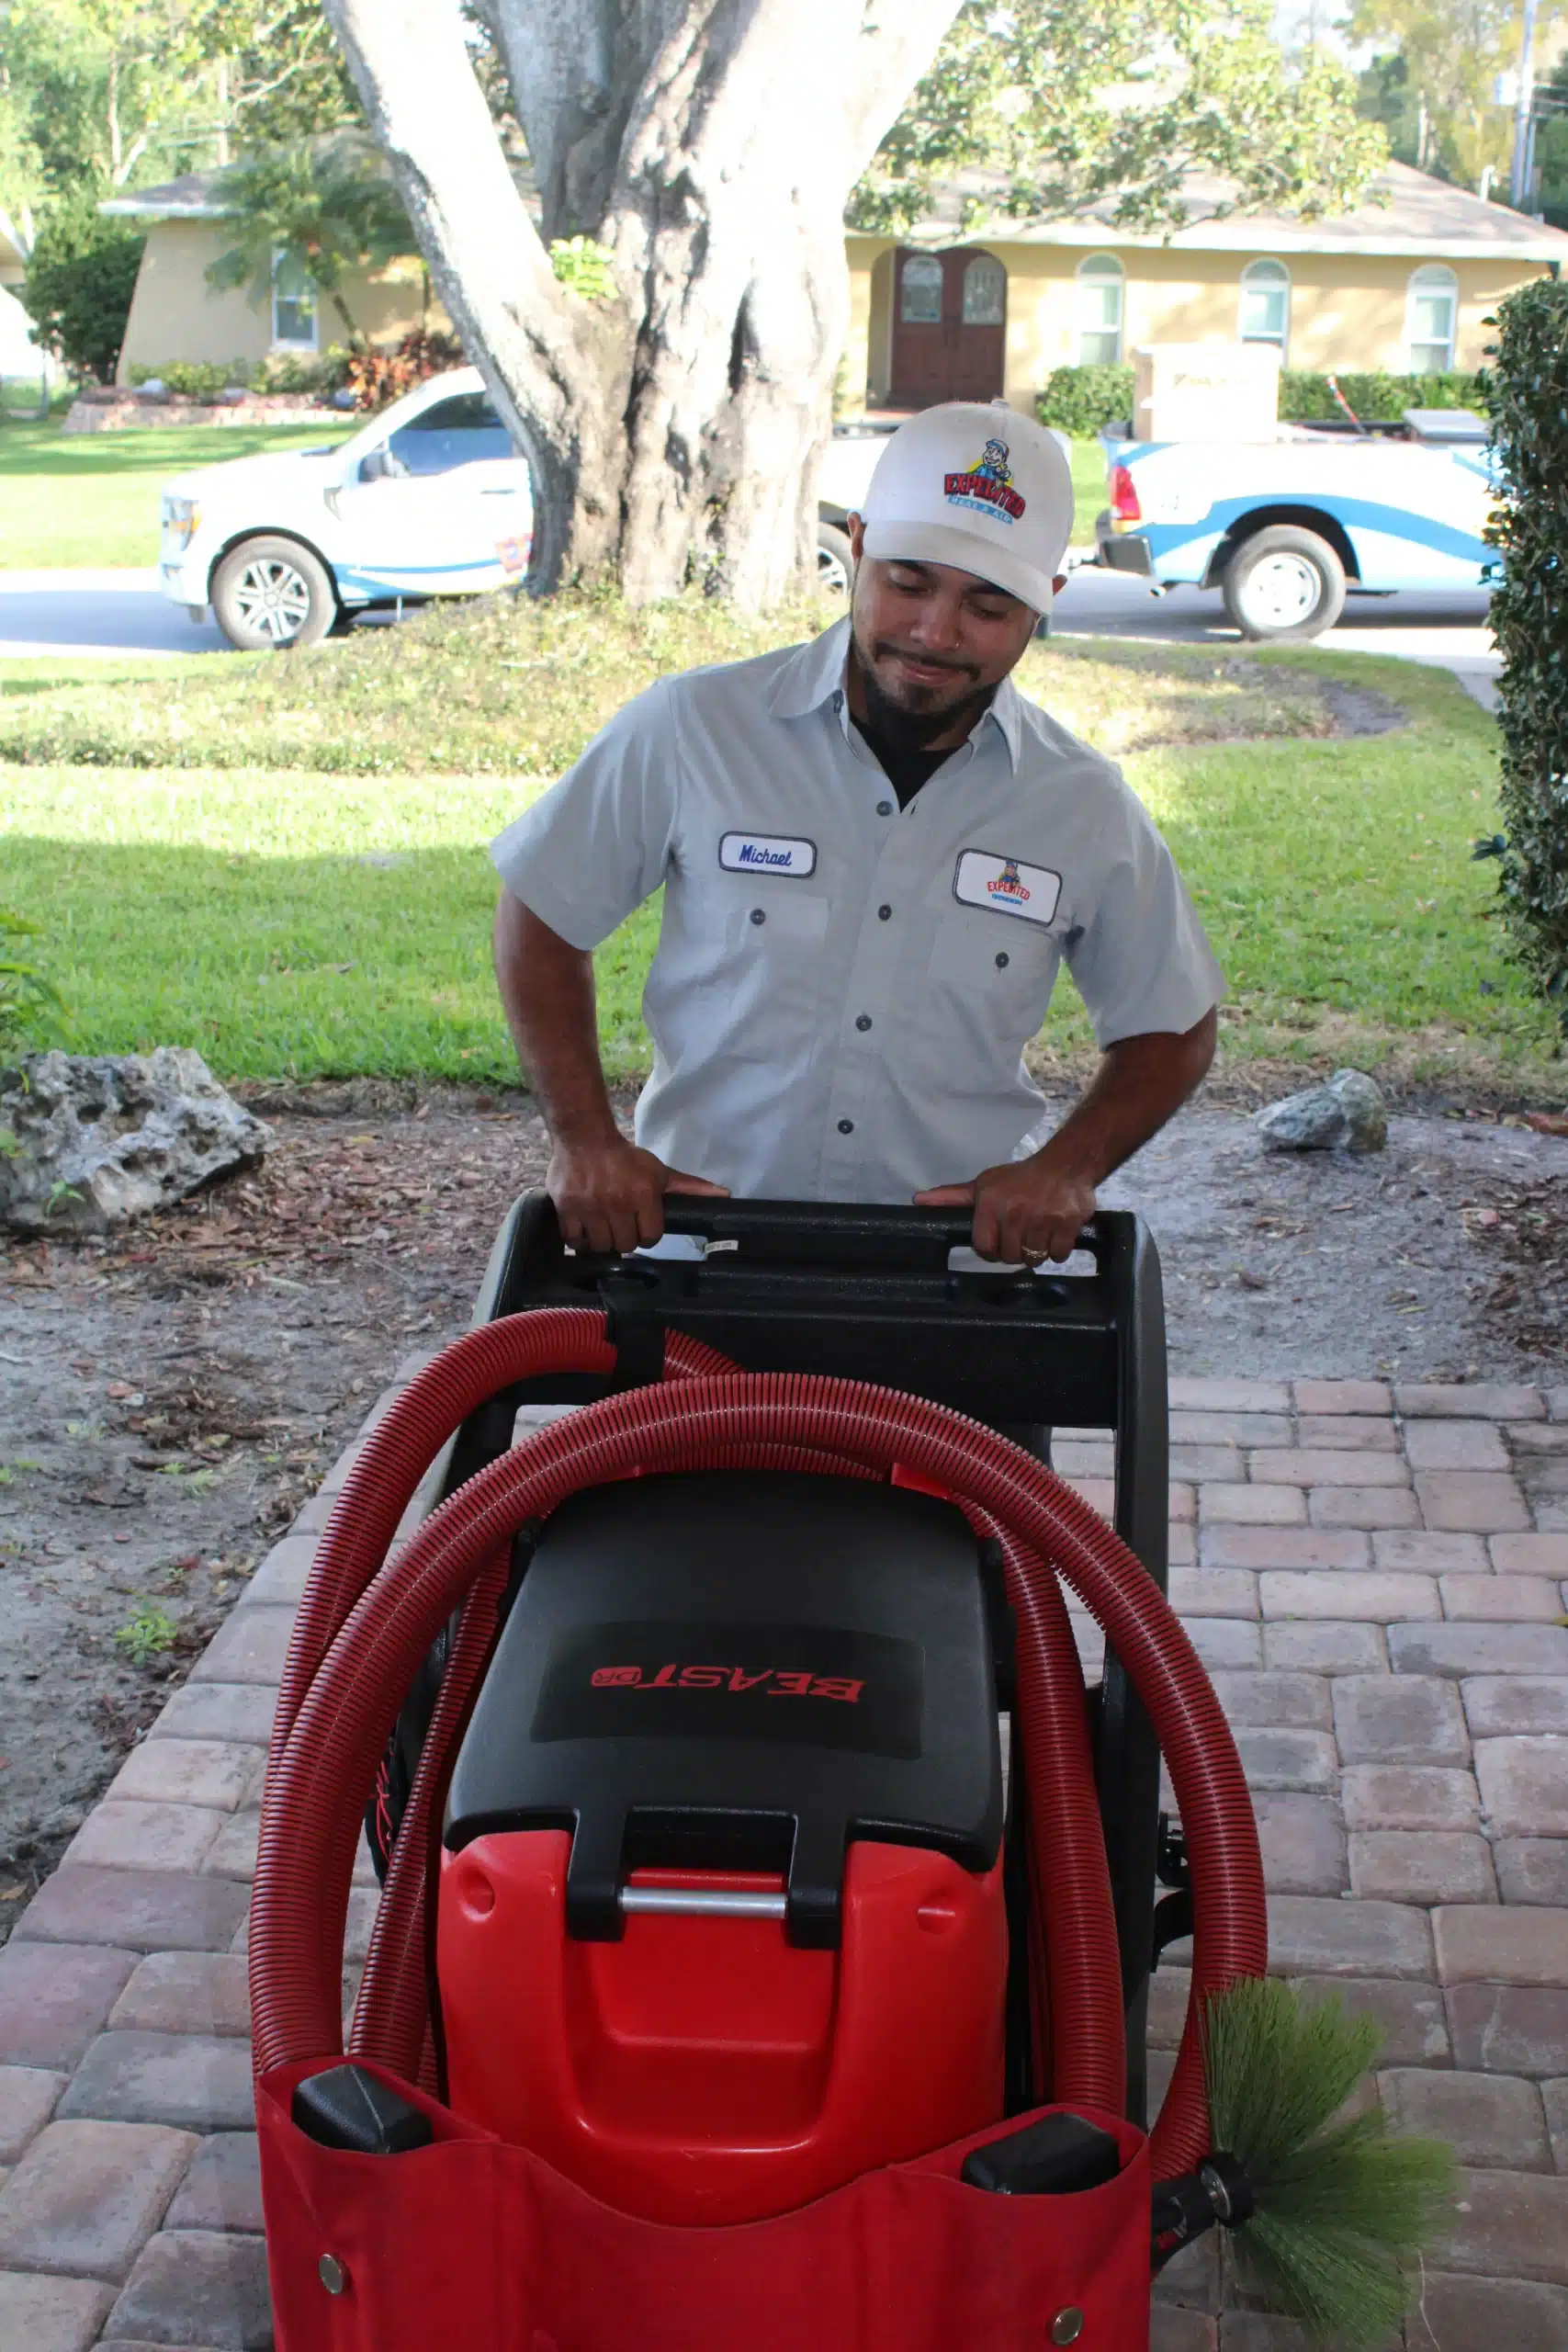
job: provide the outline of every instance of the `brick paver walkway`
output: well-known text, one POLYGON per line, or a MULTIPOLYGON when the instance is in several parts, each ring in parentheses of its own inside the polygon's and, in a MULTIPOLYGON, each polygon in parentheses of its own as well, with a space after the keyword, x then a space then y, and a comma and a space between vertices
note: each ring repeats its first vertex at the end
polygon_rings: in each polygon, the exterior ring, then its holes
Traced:
MULTIPOLYGON (((1309 1986, 1335 1984, 1385 2028, 1382 2094, 1404 2120, 1451 2139, 1465 2167, 1463 2199, 1404 2338, 1410 2352, 1568 2352, 1568 1391, 1489 1385, 1388 1388, 1377 1382, 1173 1382, 1172 1592, 1229 1711, 1256 1796, 1269 1883, 1273 1966, 1309 1986)), ((244 1942, 265 1745, 293 1612, 330 1500, 318 1497, 256 1572, 244 1597, 0 1950, 0 2346, 4 2352, 83 2352, 95 2344, 247 2352, 270 2345, 250 2095, 244 1942)), ((1155 2352, 1294 2352, 1295 2331, 1227 2301, 1213 2238, 1165 2275, 1155 2316, 1155 2352)), ((1089 1433, 1060 1434, 1057 1464, 1096 1502, 1109 1501, 1110 1446, 1089 1433)), ((1156 1979, 1150 2035, 1160 2088, 1186 1998, 1185 1974, 1168 1964, 1156 1979)), ((373 1898, 364 1872, 351 1921, 351 1957, 363 1953, 373 1898)))

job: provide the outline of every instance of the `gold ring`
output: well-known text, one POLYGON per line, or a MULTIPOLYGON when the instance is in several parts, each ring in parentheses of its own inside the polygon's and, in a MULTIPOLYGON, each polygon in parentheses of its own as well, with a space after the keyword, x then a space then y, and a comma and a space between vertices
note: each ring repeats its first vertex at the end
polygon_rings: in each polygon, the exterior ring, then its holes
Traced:
POLYGON ((1026 1263, 1036 1265, 1043 1261, 1049 1253, 1043 1249, 1036 1250, 1024 1247, 1021 1250, 1021 1257, 1026 1263))

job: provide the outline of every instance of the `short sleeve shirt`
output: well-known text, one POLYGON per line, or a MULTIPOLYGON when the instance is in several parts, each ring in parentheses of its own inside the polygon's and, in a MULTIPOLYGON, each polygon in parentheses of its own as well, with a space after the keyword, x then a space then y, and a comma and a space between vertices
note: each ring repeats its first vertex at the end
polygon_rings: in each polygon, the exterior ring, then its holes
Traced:
POLYGON ((507 888, 570 944, 591 950, 662 886, 661 930, 642 1001, 655 1062, 637 1110, 637 1140, 669 1165, 753 1197, 897 1202, 1016 1157, 1046 1112, 1021 1054, 1042 1025, 1064 959, 1084 998, 1101 1047, 1139 1033, 1188 1031, 1222 997, 1224 980, 1167 846, 1119 770, 1004 682, 973 732, 902 810, 874 754, 848 721, 846 617, 808 645, 663 679, 623 708, 559 781, 495 841, 491 855, 507 888))

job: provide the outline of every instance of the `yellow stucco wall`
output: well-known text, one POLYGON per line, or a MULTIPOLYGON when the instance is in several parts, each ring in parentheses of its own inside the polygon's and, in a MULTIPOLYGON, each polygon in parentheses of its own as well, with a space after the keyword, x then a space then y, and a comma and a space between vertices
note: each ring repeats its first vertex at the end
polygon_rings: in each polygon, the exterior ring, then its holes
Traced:
MULTIPOLYGON (((270 303, 252 301, 243 290, 215 291, 206 284, 205 270, 232 243, 222 221, 160 221, 150 224, 119 362, 118 380, 129 381, 130 368, 179 361, 259 361, 273 349, 270 303)), ((391 340, 421 320, 422 285, 418 265, 404 261, 374 277, 358 272, 349 280, 344 300, 356 326, 373 341, 391 340)), ((321 349, 346 340, 344 326, 332 304, 320 304, 317 338, 321 349)), ((445 329, 446 314, 433 302, 429 323, 445 329)))
MULTIPOLYGON (((1297 368, 1407 371, 1407 290, 1411 275, 1424 262, 1412 256, 1321 254, 1282 255, 1292 278, 1290 339, 1284 364, 1297 368)), ((1123 356, 1139 344, 1234 339, 1237 334, 1242 271, 1257 254, 1108 245, 1124 268, 1123 356)), ((1026 412, 1054 368, 1078 359, 1076 276, 1088 250, 979 239, 975 243, 1001 260, 1009 274, 1005 396, 1026 412)), ((864 350, 869 402, 875 405, 887 398, 891 360, 893 243, 858 237, 849 241, 852 311, 859 337, 851 357, 864 350)), ((1491 332, 1482 322, 1506 292, 1545 273, 1544 263, 1459 259, 1450 263, 1459 282, 1460 300, 1454 366, 1464 370, 1479 368, 1491 332)))

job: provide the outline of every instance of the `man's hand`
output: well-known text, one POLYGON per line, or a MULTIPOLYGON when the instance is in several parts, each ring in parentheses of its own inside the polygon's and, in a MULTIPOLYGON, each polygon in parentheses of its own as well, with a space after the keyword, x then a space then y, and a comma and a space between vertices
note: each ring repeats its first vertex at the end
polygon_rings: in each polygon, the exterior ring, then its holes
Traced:
POLYGON ((936 1207, 974 1204, 972 1246, 978 1256, 1009 1263, 1066 1261, 1077 1246, 1081 1228, 1096 1209, 1095 1188, 1083 1172, 1051 1159, 1050 1146, 1029 1159, 986 1169, 970 1183, 942 1186, 915 1195, 915 1204, 936 1207))
POLYGON ((695 1176, 667 1168, 656 1156, 618 1136, 590 1146, 556 1144, 547 1174, 547 1189, 557 1209, 564 1240, 572 1248, 624 1254, 660 1240, 664 1231, 663 1197, 668 1192, 726 1198, 727 1189, 695 1176))

